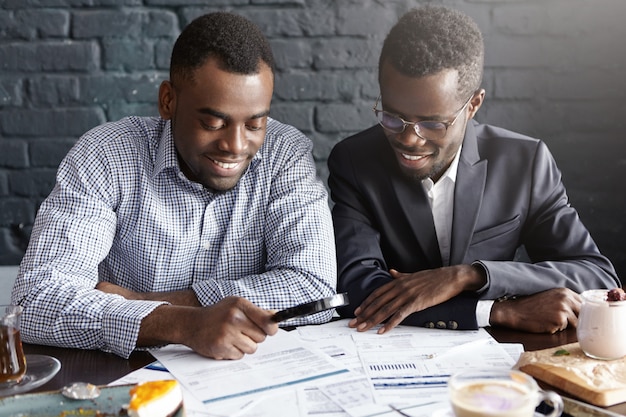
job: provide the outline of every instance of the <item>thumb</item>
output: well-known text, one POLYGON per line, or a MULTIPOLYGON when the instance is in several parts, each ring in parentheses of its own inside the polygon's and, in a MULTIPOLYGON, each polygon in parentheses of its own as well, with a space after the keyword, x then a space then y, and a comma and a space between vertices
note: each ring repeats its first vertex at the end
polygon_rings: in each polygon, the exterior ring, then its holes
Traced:
POLYGON ((392 278, 396 278, 400 277, 401 273, 394 269, 390 269, 389 272, 391 274, 392 278))

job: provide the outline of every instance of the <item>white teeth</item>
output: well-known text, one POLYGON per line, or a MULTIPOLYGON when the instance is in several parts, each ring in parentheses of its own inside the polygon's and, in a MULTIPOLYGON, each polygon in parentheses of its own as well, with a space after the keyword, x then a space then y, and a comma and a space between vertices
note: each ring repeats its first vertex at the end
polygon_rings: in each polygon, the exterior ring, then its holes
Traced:
POLYGON ((226 163, 214 160, 212 160, 215 164, 222 168, 227 169, 232 169, 238 166, 239 165, 238 161, 237 163, 226 163))
POLYGON ((410 155, 402 153, 403 158, 414 161, 424 158, 426 156, 420 155, 410 155))

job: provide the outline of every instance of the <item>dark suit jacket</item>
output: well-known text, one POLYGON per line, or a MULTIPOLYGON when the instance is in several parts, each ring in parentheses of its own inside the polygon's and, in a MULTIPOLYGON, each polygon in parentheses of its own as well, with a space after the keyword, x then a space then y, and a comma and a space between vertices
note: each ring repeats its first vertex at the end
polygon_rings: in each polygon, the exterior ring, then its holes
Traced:
MULTIPOLYGON (((600 252, 568 200, 559 169, 545 144, 538 140, 488 125, 481 125, 472 120, 468 123, 459 162, 454 198, 450 265, 479 263, 488 275, 488 285, 479 292, 464 293, 447 302, 410 315, 403 323, 420 326, 438 322, 458 324, 459 329, 477 328, 475 312, 476 300, 526 295, 557 287, 567 287, 578 292, 595 288, 612 288, 620 285, 612 264, 600 252), (523 245, 532 263, 514 261, 516 250, 523 245)), ((333 212, 338 262, 338 292, 348 291, 351 305, 338 310, 342 316, 353 316, 354 309, 375 289, 391 280, 388 270, 392 268, 402 272, 413 272, 442 266, 431 210, 422 186, 402 174, 381 127, 377 125, 344 140, 336 145, 329 156, 329 185, 334 203, 333 212)))

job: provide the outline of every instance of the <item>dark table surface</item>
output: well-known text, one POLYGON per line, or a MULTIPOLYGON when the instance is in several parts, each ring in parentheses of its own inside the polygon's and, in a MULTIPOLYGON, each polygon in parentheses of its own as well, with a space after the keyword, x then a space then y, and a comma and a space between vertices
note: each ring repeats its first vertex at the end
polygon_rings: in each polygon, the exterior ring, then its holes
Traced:
MULTIPOLYGON (((41 354, 55 357, 63 364, 57 375, 48 382, 33 392, 40 392, 57 390, 69 383, 79 381, 88 382, 98 385, 105 385, 131 372, 147 365, 155 360, 150 353, 143 351, 135 351, 128 360, 122 358, 114 354, 98 351, 62 348, 28 344, 24 344, 25 354, 41 354)), ((490 334, 500 343, 522 343, 526 351, 539 350, 576 342, 576 329, 570 328, 552 335, 546 334, 533 334, 505 329, 487 328, 490 334)), ((626 416, 626 402, 607 408, 609 410, 626 416)))

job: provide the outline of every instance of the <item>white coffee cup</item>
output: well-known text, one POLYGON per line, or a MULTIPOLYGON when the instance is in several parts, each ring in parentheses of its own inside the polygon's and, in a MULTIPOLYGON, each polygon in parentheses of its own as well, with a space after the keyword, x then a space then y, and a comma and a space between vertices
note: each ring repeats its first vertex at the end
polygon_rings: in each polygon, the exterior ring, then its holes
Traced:
POLYGON ((540 390, 534 379, 521 371, 511 370, 471 370, 454 374, 448 381, 449 398, 455 417, 499 416, 504 417, 533 417, 537 406, 545 400, 554 408, 547 416, 552 417, 560 416, 563 410, 563 403, 560 396, 554 392, 540 390))

